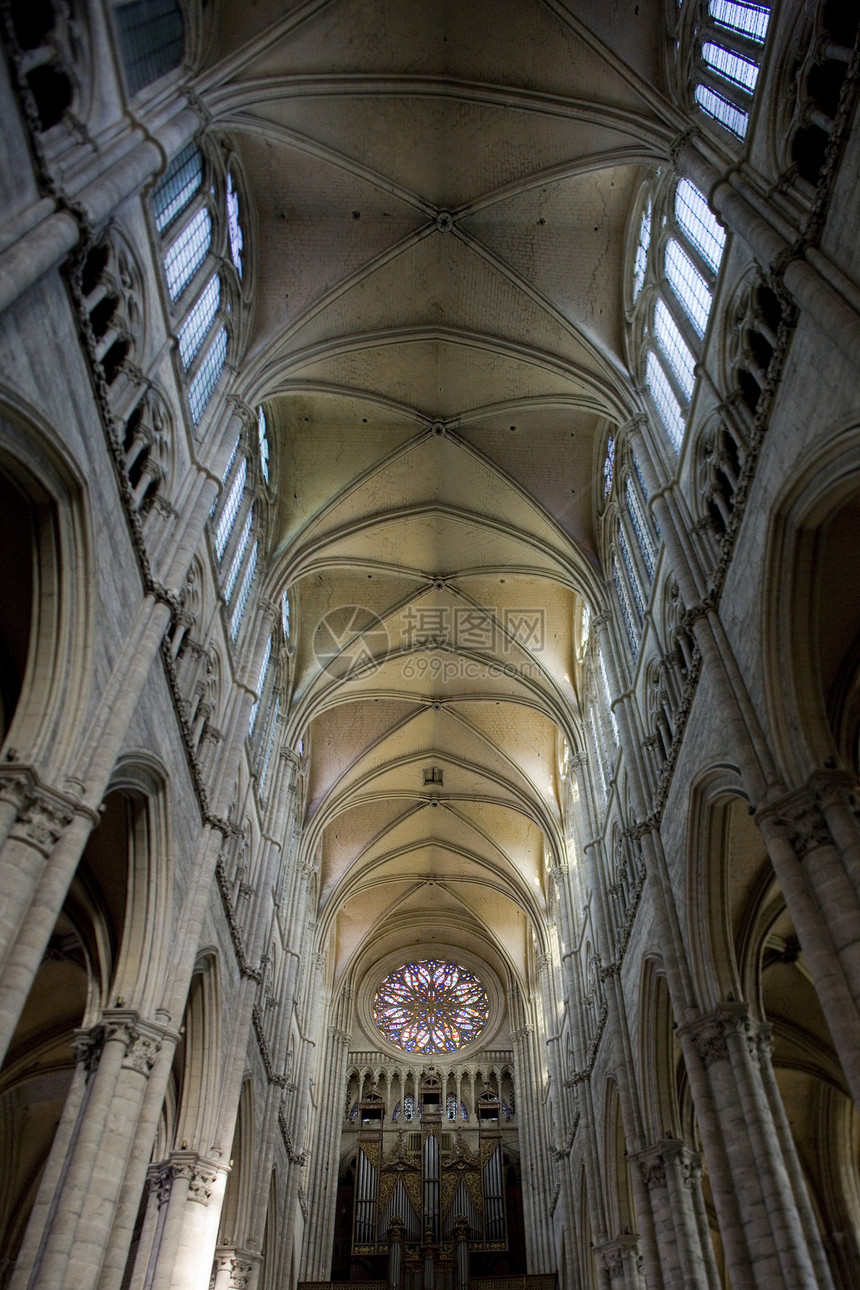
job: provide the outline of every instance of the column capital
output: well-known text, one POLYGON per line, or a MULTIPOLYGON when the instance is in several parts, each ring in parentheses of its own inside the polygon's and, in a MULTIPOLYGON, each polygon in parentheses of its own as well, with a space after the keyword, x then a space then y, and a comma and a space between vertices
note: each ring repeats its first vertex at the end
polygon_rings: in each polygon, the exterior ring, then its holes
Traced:
POLYGON ((187 1180, 188 1186, 188 1199, 205 1206, 209 1204, 215 1184, 220 1173, 226 1172, 225 1165, 201 1158, 197 1152, 183 1150, 171 1154, 169 1163, 173 1171, 172 1183, 177 1179, 187 1180))
POLYGON ((810 784, 782 796, 760 808, 756 815, 756 821, 765 834, 776 828, 784 832, 799 861, 803 861, 810 853, 823 846, 832 845, 833 841, 828 824, 822 810, 821 800, 810 784))
POLYGON ((723 1001, 711 1012, 700 1016, 679 1026, 679 1034, 691 1036, 703 1064, 707 1067, 721 1061, 730 1061, 729 1042, 732 1036, 740 1036, 746 1043, 748 1051, 753 1058, 758 1058, 760 1037, 767 1038, 769 1028, 763 1026, 753 1018, 748 1005, 741 1002, 723 1001))
POLYGON ((639 1236, 631 1234, 622 1234, 613 1239, 594 1246, 594 1253, 600 1260, 610 1278, 623 1276, 625 1263, 632 1263, 638 1267, 641 1260, 639 1236))
MULTIPOLYGON (((83 809, 77 800, 41 782, 35 769, 13 761, 0 764, 0 800, 10 803, 18 814, 10 830, 10 836, 30 845, 44 857, 48 857, 64 831, 77 813, 83 809)), ((99 816, 87 808, 85 812, 93 824, 97 823, 99 816)))

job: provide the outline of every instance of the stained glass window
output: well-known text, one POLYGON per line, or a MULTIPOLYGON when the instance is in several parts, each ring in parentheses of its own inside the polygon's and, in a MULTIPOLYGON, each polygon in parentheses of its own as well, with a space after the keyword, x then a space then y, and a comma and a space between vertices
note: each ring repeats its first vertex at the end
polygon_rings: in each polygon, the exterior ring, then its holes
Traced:
POLYGON ((205 208, 200 208, 169 248, 164 258, 164 267, 171 301, 176 301, 206 257, 211 243, 212 231, 211 216, 205 208))
MULTIPOLYGON (((223 557, 226 548, 235 522, 245 485, 247 473, 247 463, 244 457, 240 461, 236 476, 232 484, 221 516, 216 529, 215 544, 216 554, 219 560, 223 557)), ((228 474, 235 456, 235 450, 228 470, 228 474)))
POLYGON ((604 479, 603 494, 604 500, 609 494, 612 486, 614 467, 615 445, 614 437, 610 435, 607 442, 607 447, 603 470, 604 479))
POLYGON ((613 555, 611 564, 613 579, 621 607, 625 627, 634 657, 638 656, 639 644, 639 638, 638 629, 634 622, 634 615, 626 583, 622 577, 616 557, 613 555))
POLYGON ((724 126, 739 139, 745 139, 748 123, 748 114, 724 97, 707 86, 700 84, 695 88, 695 99, 704 112, 724 126))
POLYGON ((489 1003, 485 989, 476 975, 456 963, 440 960, 424 960, 405 964, 385 978, 374 997, 373 1020, 386 1039, 409 1052, 432 1053, 455 1051, 473 1042, 485 1028, 489 1017, 489 1003))
POLYGON ((676 190, 675 216, 680 228, 702 255, 715 274, 719 268, 727 235, 710 209, 703 194, 688 179, 680 179, 676 190))
POLYGON ((676 451, 680 451, 684 430, 684 416, 661 363, 653 351, 649 351, 647 357, 647 379, 651 395, 672 444, 676 451))
POLYGON ((221 284, 219 276, 213 275, 192 307, 178 332, 179 350, 184 369, 187 371, 200 348, 216 315, 220 301, 221 284))
POLYGON ((258 544, 255 542, 252 548, 249 560, 239 590, 234 610, 231 618, 230 627, 231 640, 235 641, 238 635, 239 630, 248 601, 255 576, 258 552, 258 544))
POLYGON ((666 248, 665 266, 667 279, 674 292, 694 326, 698 335, 704 337, 712 302, 711 294, 707 284, 677 240, 671 238, 666 248))
POLYGON ((649 579, 653 579, 656 561, 654 548, 650 533, 635 489, 630 478, 625 481, 625 497, 628 511, 648 575, 649 579))
POLYGON ((239 219, 239 198, 235 191, 232 174, 227 174, 226 202, 228 221, 229 242, 232 260, 239 276, 242 277, 243 267, 242 257, 243 243, 243 235, 239 219))
POLYGON ((186 207, 200 187, 203 173, 203 159, 201 151, 196 144, 192 144, 178 154, 171 163, 153 193, 153 208, 158 232, 163 233, 178 214, 186 207))
POLYGON ((257 413, 258 443, 261 469, 267 483, 269 480, 269 469, 270 447, 267 434, 267 422, 264 410, 260 405, 257 413))
POLYGON ((650 199, 642 215, 636 252, 634 270, 634 299, 637 298, 644 284, 647 265, 647 259, 651 233, 651 204, 650 199))
POLYGON ((769 8, 764 5, 743 0, 710 0, 708 12, 718 25, 747 36, 758 43, 764 42, 769 20, 769 8))
POLYGON ((198 424, 222 372, 227 350, 227 331, 222 326, 217 333, 198 369, 196 374, 189 387, 188 397, 194 423, 198 424))
POLYGON ((664 301, 660 298, 655 306, 654 321, 654 332, 663 355, 671 365, 685 398, 689 401, 692 396, 695 379, 695 360, 669 310, 664 301))

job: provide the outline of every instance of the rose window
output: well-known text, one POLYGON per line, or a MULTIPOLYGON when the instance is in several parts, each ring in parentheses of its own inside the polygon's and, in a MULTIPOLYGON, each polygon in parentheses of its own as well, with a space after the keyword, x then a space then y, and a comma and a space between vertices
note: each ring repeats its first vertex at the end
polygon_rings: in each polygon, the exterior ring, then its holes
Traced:
POLYGON ((387 976, 377 991, 373 1003, 373 1019, 385 1038, 406 1051, 427 1054, 455 1051, 475 1041, 485 1028, 489 1017, 489 1001, 483 985, 474 973, 452 962, 437 960, 423 960, 405 964, 387 976))

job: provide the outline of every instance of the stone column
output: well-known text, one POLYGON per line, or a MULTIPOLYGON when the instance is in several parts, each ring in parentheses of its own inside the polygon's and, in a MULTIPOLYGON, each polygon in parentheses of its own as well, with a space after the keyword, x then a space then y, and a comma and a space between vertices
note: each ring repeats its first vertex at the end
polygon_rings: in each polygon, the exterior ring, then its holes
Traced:
MULTIPOLYGON (((105 163, 101 174, 73 196, 92 226, 99 228, 118 205, 137 192, 162 169, 165 154, 171 157, 190 141, 200 127, 199 117, 177 96, 174 113, 152 136, 144 137, 140 127, 135 126, 105 150, 105 163)), ((7 309, 44 274, 58 265, 78 244, 81 232, 78 222, 70 213, 40 199, 33 207, 38 219, 28 231, 0 253, 0 314, 7 309)))
POLYGON ((318 1110, 308 1194, 309 1210, 312 1218, 302 1253, 302 1279, 325 1280, 329 1278, 336 1207, 337 1181, 343 1095, 350 1036, 348 1027, 351 1023, 353 988, 347 984, 342 987, 331 1009, 331 1021, 327 1028, 320 1061, 317 1067, 317 1083, 321 1093, 321 1104, 318 1110))
POLYGON ((699 1290, 721 1290, 718 1271, 707 1224, 703 1226, 704 1206, 701 1195, 701 1157, 678 1138, 666 1138, 636 1155, 635 1164, 645 1185, 658 1239, 657 1244, 665 1284, 699 1290))
POLYGON ((91 1283, 98 1274, 117 1199, 117 1178, 124 1176, 148 1077, 160 1048, 162 1029, 143 1022, 136 1013, 111 1010, 91 1031, 81 1033, 76 1047, 84 1070, 83 1088, 80 1079, 66 1105, 13 1279, 13 1290, 38 1285, 40 1290, 91 1283))
MULTIPOLYGON (((288 1124, 294 1148, 290 1156, 290 1169, 286 1184, 284 1209, 286 1233, 282 1263, 285 1268, 290 1266, 294 1243, 296 1205, 301 1203, 304 1210, 301 1187, 304 1167, 308 1158, 305 1148, 305 1140, 309 1101, 310 1080, 315 1054, 315 1040, 304 1039, 296 1061, 295 1089, 292 1116, 288 1124)), ((325 956, 317 952, 310 956, 311 970, 309 974, 310 987, 305 993, 310 1005, 306 1007, 304 1033, 314 1037, 319 1031, 319 1020, 324 994, 325 970, 325 956)), ((305 1231, 301 1253, 308 1248, 310 1234, 305 1231)))
POLYGON ((793 1290, 832 1290, 832 1282, 818 1235, 807 1232, 791 1180, 796 1170, 786 1164, 786 1155, 794 1153, 793 1144, 784 1144, 772 1114, 761 1062, 768 1059, 761 1042, 769 1038, 769 1030, 754 1021, 745 1003, 722 1003, 712 1012, 678 1027, 692 1084, 696 1065, 704 1076, 710 1114, 700 1113, 701 1088, 695 1098, 706 1159, 720 1161, 726 1167, 711 1171, 711 1182, 733 1287, 737 1290, 785 1285, 793 1290))
POLYGON ((806 786, 760 808, 757 819, 798 934, 844 1072, 856 1104, 860 1107, 860 864, 860 835, 853 777, 836 771, 817 773, 806 786))
POLYGON ((550 1271, 553 1259, 549 1217, 552 1189, 545 1174, 550 1156, 550 1146, 544 1120, 539 1053, 534 1022, 528 1020, 511 1032, 518 1089, 518 1115, 522 1165, 522 1185, 526 1234, 527 1265, 530 1272, 550 1271))

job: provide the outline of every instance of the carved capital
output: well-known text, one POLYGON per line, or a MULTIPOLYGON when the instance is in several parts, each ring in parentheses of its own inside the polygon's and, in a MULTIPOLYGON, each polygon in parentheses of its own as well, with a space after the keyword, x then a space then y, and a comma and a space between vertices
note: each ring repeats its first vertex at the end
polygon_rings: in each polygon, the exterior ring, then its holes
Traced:
POLYGON ((10 831, 11 836, 35 848, 44 857, 48 857, 62 834, 74 817, 76 806, 67 799, 37 784, 31 772, 20 770, 0 781, 0 798, 14 803, 18 812, 18 816, 10 831))
POLYGON ((150 1166, 147 1172, 147 1181, 151 1193, 155 1195, 158 1208, 160 1208, 169 1200, 176 1171, 173 1165, 167 1160, 150 1166))
POLYGON ((666 1183, 665 1168, 665 1162, 661 1154, 646 1159, 639 1158, 638 1165, 646 1188, 650 1190, 660 1187, 665 1187, 666 1183))
POLYGON ((787 837, 799 860, 803 861, 810 853, 822 846, 832 845, 832 838, 827 822, 813 793, 804 789, 782 798, 762 815, 785 829, 787 837))
POLYGON ((77 1032, 71 1046, 77 1062, 83 1066, 88 1077, 98 1066, 104 1044, 106 1031, 104 1026, 100 1024, 88 1030, 81 1030, 77 1032))
POLYGON ((758 1041, 758 1029, 750 1014, 748 1006, 742 1003, 725 1002, 718 1005, 714 1011, 685 1024, 680 1030, 691 1036, 704 1065, 708 1067, 718 1062, 730 1060, 729 1040, 732 1035, 742 1036, 746 1041, 750 1054, 756 1056, 758 1041))

